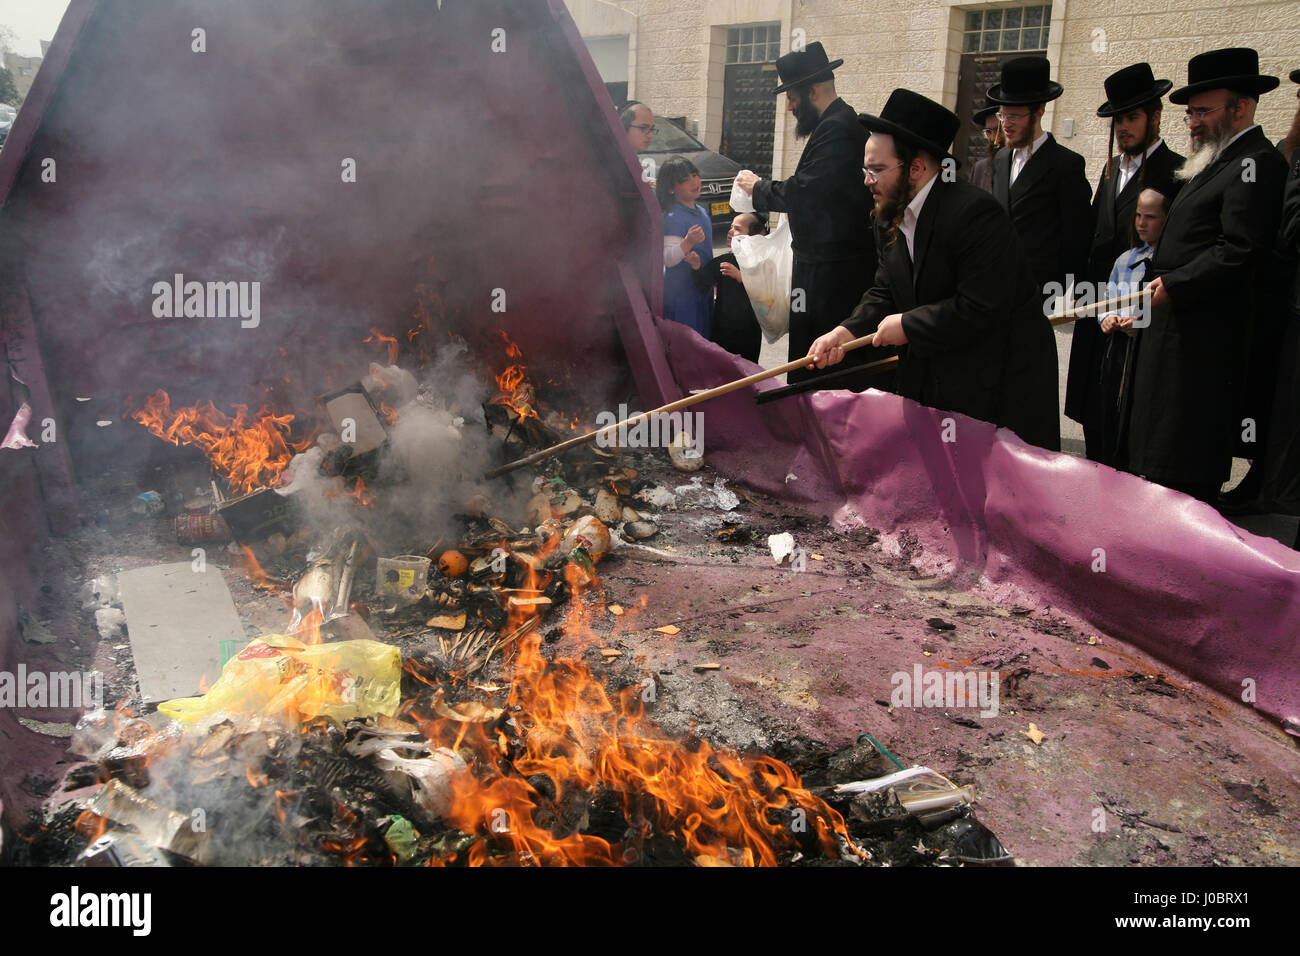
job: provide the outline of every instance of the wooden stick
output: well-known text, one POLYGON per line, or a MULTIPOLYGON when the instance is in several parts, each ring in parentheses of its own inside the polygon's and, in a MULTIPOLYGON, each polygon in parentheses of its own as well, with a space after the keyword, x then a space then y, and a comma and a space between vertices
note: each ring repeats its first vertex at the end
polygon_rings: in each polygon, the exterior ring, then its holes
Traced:
MULTIPOLYGON (((805 357, 686 397, 605 427, 565 441, 487 472, 486 478, 494 478, 592 441, 603 435, 616 434, 618 429, 712 399, 794 370, 807 367, 812 363, 805 357)), ((871 344, 874 338, 874 332, 845 343, 840 348, 846 352, 871 344)))
POLYGON ((1083 306, 1061 313, 1049 315, 1049 322, 1054 326, 1068 324, 1086 317, 1094 316, 1105 311, 1139 304, 1141 299, 1150 297, 1152 293, 1148 287, 1139 291, 1083 306))

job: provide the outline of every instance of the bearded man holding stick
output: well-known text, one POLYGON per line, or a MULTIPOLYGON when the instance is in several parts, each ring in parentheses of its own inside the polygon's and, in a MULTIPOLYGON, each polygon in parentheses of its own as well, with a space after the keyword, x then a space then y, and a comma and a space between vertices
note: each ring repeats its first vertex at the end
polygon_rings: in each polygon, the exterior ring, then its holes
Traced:
POLYGON ((961 122, 953 112, 913 91, 897 89, 890 96, 880 116, 860 115, 859 120, 870 133, 864 152, 867 178, 875 203, 880 255, 872 285, 849 317, 813 342, 807 358, 820 369, 844 360, 843 344, 874 331, 874 346, 903 346, 898 374, 899 394, 935 408, 957 412, 1013 429, 1024 441, 1053 450, 1060 450, 1055 336, 1042 310, 1041 298, 1010 217, 992 195, 947 173, 956 165, 948 150, 961 122))
POLYGON ((1246 427, 1237 417, 1236 401, 1254 324, 1252 293, 1267 276, 1280 218, 1287 163, 1253 121, 1259 96, 1277 87, 1279 78, 1259 75, 1257 53, 1251 48, 1233 48, 1202 53, 1188 61, 1188 84, 1170 95, 1171 102, 1185 106, 1193 153, 1177 175, 1184 184, 1170 208, 1164 232, 1151 266, 1152 317, 1136 359, 1128 467, 1139 475, 1212 504, 1230 472, 1234 438, 1246 427))

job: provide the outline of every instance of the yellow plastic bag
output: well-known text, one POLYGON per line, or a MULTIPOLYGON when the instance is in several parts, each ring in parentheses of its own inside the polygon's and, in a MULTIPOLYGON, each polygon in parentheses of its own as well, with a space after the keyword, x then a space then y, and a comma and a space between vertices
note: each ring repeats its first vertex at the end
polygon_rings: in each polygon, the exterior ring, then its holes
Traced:
POLYGON ((371 639, 309 645, 284 635, 266 635, 253 641, 223 667, 220 677, 202 697, 173 699, 159 705, 158 711, 187 725, 219 712, 237 715, 270 717, 292 725, 321 716, 341 723, 349 719, 379 715, 392 716, 400 702, 400 649, 371 639))

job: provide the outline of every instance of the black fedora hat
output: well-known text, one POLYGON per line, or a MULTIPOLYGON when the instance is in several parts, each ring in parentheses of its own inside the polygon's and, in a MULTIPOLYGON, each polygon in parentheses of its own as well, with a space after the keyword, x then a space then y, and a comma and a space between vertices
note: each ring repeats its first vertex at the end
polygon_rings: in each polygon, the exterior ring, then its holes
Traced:
POLYGON ((989 116, 993 115, 999 110, 999 106, 995 104, 989 104, 975 111, 972 115, 972 123, 977 127, 982 129, 985 128, 986 120, 989 116))
POLYGON ((1009 60, 1003 66, 1001 72, 1001 82, 990 88, 985 96, 989 102, 1001 105, 1027 105, 1052 101, 1063 94, 1063 86, 1050 80, 1050 63, 1045 57, 1026 56, 1009 60))
POLYGON ((1143 62, 1123 68, 1105 79, 1104 84, 1107 100, 1097 111, 1098 117, 1108 117, 1129 111, 1151 100, 1161 98, 1171 90, 1173 83, 1166 79, 1156 80, 1149 64, 1143 62))
POLYGON ((801 84, 824 81, 832 78, 834 70, 844 63, 844 59, 838 59, 830 63, 820 41, 814 41, 801 50, 796 50, 779 57, 775 63, 781 83, 772 93, 779 94, 801 84))
POLYGON ((1226 48, 1196 55, 1188 62, 1188 84, 1170 94, 1170 101, 1179 105, 1186 105, 1192 96, 1209 90, 1226 89, 1256 97, 1276 88, 1281 81, 1276 77, 1260 75, 1257 52, 1250 48, 1226 48))
POLYGON ((912 91, 900 88, 891 93, 880 115, 859 114, 859 122, 871 133, 882 133, 894 136, 941 159, 951 157, 949 148, 960 126, 960 118, 940 104, 912 91))

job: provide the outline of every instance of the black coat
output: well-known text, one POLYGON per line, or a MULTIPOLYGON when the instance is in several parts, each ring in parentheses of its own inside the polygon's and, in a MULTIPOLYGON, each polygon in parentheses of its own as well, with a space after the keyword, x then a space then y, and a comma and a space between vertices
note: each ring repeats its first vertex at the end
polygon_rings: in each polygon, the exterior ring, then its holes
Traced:
POLYGON ((788 213, 794 256, 807 261, 837 261, 874 253, 869 218, 875 203, 864 181, 863 165, 867 133, 851 107, 840 98, 828 105, 805 145, 794 174, 783 182, 760 180, 753 190, 754 207, 760 212, 783 212, 788 213))
MULTIPOLYGON (((867 134, 850 105, 838 98, 826 108, 804 148, 793 176, 780 183, 762 179, 753 190, 754 207, 760 212, 786 212, 789 218, 793 252, 789 350, 791 360, 806 354, 816 338, 840 324, 860 299, 877 267, 870 217, 875 202, 864 182, 863 165, 867 134)), ((791 383, 813 377, 816 373, 799 369, 786 376, 791 383)), ((854 363, 866 360, 851 354, 854 363)), ((842 380, 836 387, 850 387, 842 380)))
POLYGON ((1092 231, 1090 196, 1083 157, 1059 144, 1048 134, 1046 143, 1032 154, 1014 183, 1010 185, 1010 172, 1014 149, 1001 149, 993 159, 992 192, 1009 214, 1023 245, 1033 281, 1045 297, 1047 283, 1060 283, 1063 292, 1070 275, 1081 279, 1086 269, 1092 231))
MULTIPOLYGON (((1108 179, 1103 169, 1093 200, 1091 210, 1093 229, 1086 279, 1104 290, 1117 256, 1139 244, 1133 233, 1137 199, 1143 188, 1157 188, 1172 200, 1182 183, 1173 176, 1185 159, 1162 143, 1143 163, 1118 196, 1115 191, 1119 178, 1119 155, 1111 159, 1112 174, 1108 179)), ((1106 350, 1108 338, 1101 333, 1095 321, 1074 322, 1064 408, 1068 417, 1084 425, 1088 456, 1097 462, 1114 463, 1104 449, 1114 446, 1101 435, 1101 417, 1100 397, 1097 392, 1102 356, 1106 350)))
POLYGON ((923 204, 917 224, 914 269, 902 234, 884 250, 871 288, 844 325, 858 337, 873 331, 886 316, 902 312, 906 339, 898 376, 900 394, 932 407, 957 412, 1013 429, 1026 442, 1059 451, 1056 342, 1011 222, 992 195, 966 182, 945 182, 939 176, 923 204))
POLYGON ((736 267, 737 263, 735 255, 729 252, 715 257, 691 274, 697 288, 706 289, 711 293, 716 287, 716 297, 713 304, 711 340, 728 351, 757 363, 761 352, 761 329, 743 283, 722 274, 720 268, 724 262, 736 267))
POLYGON ((1268 437, 1264 462, 1265 483, 1260 498, 1268 511, 1300 515, 1300 272, 1296 269, 1300 256, 1300 156, 1296 156, 1286 185, 1278 246, 1284 260, 1290 265, 1292 283, 1290 308, 1281 352, 1281 370, 1274 400, 1272 429, 1268 437))
POLYGON ((1284 161, 1257 126, 1237 139, 1212 165, 1183 187, 1173 203, 1148 276, 1162 278, 1171 304, 1152 308, 1151 325, 1139 333, 1142 340, 1135 367, 1133 407, 1129 438, 1129 465, 1134 472, 1164 484, 1208 486, 1220 484, 1229 477, 1234 439, 1242 432, 1235 401, 1255 309, 1253 291, 1271 270, 1287 169, 1284 161))

